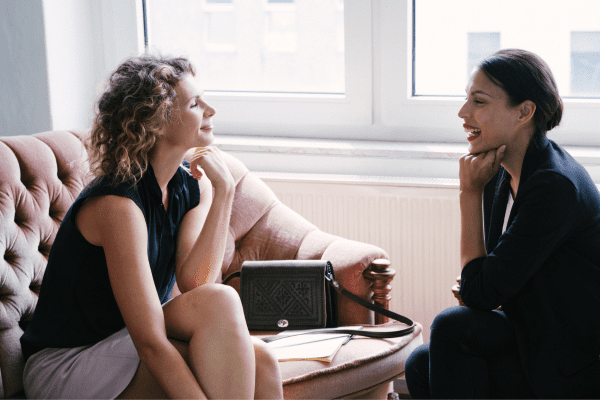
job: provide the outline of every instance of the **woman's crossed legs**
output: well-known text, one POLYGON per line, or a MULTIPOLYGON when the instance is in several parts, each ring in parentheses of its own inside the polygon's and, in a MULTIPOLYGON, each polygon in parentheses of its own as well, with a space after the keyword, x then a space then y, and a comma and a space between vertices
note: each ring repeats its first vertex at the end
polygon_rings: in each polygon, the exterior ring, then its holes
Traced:
MULTIPOLYGON (((240 300, 236 291, 229 286, 217 284, 207 284, 176 297, 163 307, 168 338, 190 367, 205 394, 210 398, 283 398, 283 393, 278 362, 265 343, 250 336, 246 324, 240 300)), ((165 394, 145 364, 140 361, 140 365, 130 384, 119 397, 124 398, 166 398, 165 394)))

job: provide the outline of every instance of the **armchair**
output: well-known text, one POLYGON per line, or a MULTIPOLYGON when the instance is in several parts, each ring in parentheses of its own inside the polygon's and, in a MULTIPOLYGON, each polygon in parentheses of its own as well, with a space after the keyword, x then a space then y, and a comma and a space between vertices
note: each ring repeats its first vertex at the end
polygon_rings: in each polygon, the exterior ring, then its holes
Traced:
MULTIPOLYGON (((81 142, 84 132, 51 131, 29 136, 0 137, 0 254, 4 256, 0 260, 0 398, 22 397, 23 361, 19 339, 31 318, 36 305, 48 256, 58 228, 68 209, 90 178, 85 161, 86 154, 81 142)), ((237 184, 222 272, 224 276, 240 270, 243 260, 306 259, 328 259, 334 266, 337 280, 347 289, 366 299, 374 299, 379 305, 387 307, 394 273, 390 268, 386 253, 378 247, 327 234, 281 203, 270 189, 233 156, 226 154, 226 161, 237 184)), ((412 350, 423 343, 419 324, 413 334, 402 338, 381 340, 355 338, 342 348, 331 363, 315 361, 280 362, 285 398, 387 397, 393 379, 403 375, 405 361, 412 350)), ((374 321, 373 313, 344 298, 338 298, 339 325, 368 325, 386 323, 381 318, 374 321)), ((239 281, 234 279, 231 284, 239 291, 239 281)), ((268 332, 253 332, 254 335, 266 335, 268 332)), ((387 329, 385 324, 372 329, 387 329)), ((173 297, 180 292, 175 288, 173 297)))

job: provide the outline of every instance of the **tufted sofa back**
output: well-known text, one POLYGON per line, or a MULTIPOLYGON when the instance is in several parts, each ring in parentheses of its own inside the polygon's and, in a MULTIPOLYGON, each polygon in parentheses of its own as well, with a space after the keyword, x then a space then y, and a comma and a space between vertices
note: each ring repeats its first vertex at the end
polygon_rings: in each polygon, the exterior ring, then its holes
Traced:
MULTIPOLYGON (((0 399, 22 394, 23 359, 21 351, 20 338, 32 317, 37 301, 50 250, 61 222, 72 203, 91 178, 88 172, 87 155, 81 141, 84 132, 51 131, 28 136, 0 137, 0 399)), ((270 188, 233 156, 222 153, 236 183, 236 190, 222 271, 224 276, 240 270, 244 260, 304 259, 327 259, 332 261, 338 282, 347 289, 367 299, 370 295, 370 285, 361 275, 374 259, 387 258, 387 254, 378 247, 345 239, 325 233, 280 202, 270 188)), ((374 319, 369 312, 346 299, 339 299, 338 304, 339 324, 369 323, 374 319)), ((239 280, 234 279, 231 284, 239 290, 239 280)))
POLYGON ((33 314, 50 250, 60 224, 68 209, 86 183, 85 151, 78 136, 70 132, 48 132, 30 136, 20 136, 0 138, 0 256, 0 353, 0 397, 12 396, 22 389, 23 362, 19 340, 33 314))

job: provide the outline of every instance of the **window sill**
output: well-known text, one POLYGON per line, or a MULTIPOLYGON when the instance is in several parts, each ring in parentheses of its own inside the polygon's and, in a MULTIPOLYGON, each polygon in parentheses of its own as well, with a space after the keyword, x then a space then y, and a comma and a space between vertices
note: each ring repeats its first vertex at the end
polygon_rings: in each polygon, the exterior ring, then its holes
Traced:
MULTIPOLYGON (((342 140, 302 139, 229 135, 218 135, 215 139, 215 146, 237 157, 252 171, 268 173, 318 174, 353 176, 450 179, 458 179, 458 160, 467 150, 467 144, 449 143, 432 143, 342 140)), ((595 183, 600 183, 600 147, 564 146, 566 150, 588 170, 595 183)))

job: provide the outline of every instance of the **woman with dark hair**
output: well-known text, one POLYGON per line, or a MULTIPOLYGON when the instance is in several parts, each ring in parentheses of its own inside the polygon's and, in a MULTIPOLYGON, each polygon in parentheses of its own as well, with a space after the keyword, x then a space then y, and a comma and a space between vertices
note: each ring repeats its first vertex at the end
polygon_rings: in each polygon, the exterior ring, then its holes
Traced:
POLYGON ((239 297, 234 288, 214 283, 221 271, 235 184, 219 150, 209 145, 214 141, 212 119, 216 112, 204 99, 192 65, 185 58, 161 59, 152 55, 127 59, 110 77, 106 90, 100 97, 88 147, 90 170, 96 177, 81 193, 63 219, 50 254, 38 303, 31 323, 21 339, 25 361, 24 385, 27 398, 282 398, 282 383, 277 360, 265 344, 249 335, 239 297), (181 162, 191 148, 197 148, 189 164, 181 162), (170 300, 175 281, 182 294, 170 300))
POLYGON ((462 267, 460 295, 465 305, 449 308, 438 315, 432 324, 430 342, 421 346, 410 355, 406 365, 407 384, 412 398, 528 398, 532 397, 567 398, 600 397, 600 241, 600 195, 588 173, 567 152, 546 136, 546 132, 560 123, 563 107, 550 68, 537 55, 522 50, 508 49, 499 51, 482 61, 473 74, 467 87, 467 100, 459 112, 469 143, 469 153, 460 159, 461 263, 462 267))

